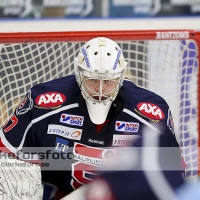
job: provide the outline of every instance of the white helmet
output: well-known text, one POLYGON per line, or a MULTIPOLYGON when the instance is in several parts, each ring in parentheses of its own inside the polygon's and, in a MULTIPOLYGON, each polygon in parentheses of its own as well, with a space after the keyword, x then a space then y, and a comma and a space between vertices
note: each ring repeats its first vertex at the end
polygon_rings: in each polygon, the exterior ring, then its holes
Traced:
POLYGON ((111 105, 116 97, 123 82, 124 78, 125 71, 127 63, 124 59, 122 51, 116 42, 110 39, 103 37, 99 37, 91 40, 86 43, 80 50, 79 54, 74 60, 74 64, 76 79, 86 103, 89 115, 92 122, 96 124, 101 124, 105 121, 111 105), (115 85, 113 89, 107 93, 103 92, 102 86, 105 81, 114 81, 115 85), (86 84, 87 80, 99 80, 99 87, 98 92, 93 90, 86 84))

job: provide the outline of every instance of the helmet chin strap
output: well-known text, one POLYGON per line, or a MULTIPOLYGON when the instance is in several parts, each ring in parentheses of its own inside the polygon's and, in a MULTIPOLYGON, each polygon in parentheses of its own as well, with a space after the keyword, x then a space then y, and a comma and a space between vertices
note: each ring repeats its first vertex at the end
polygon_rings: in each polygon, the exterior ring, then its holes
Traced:
POLYGON ((112 101, 105 102, 107 103, 105 104, 102 102, 95 102, 89 99, 85 99, 86 103, 86 104, 88 111, 91 121, 95 124, 100 124, 104 123, 106 119, 110 108, 112 103, 112 101))

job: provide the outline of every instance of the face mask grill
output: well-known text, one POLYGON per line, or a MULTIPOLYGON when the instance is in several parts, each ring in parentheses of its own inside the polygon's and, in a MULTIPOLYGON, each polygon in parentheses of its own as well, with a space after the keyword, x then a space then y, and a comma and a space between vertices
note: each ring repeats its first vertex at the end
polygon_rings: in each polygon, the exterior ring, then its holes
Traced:
POLYGON ((115 79, 110 79, 99 77, 93 77, 95 78, 88 77, 84 77, 83 84, 84 89, 87 94, 88 99, 92 100, 95 102, 100 102, 98 103, 104 102, 104 103, 108 101, 113 101, 113 99, 116 93, 118 93, 120 85, 119 82, 119 78, 115 79))
POLYGON ((81 83, 80 87, 83 95, 85 99, 92 100, 93 104, 100 103, 107 104, 107 102, 113 101, 116 97, 121 86, 121 85, 123 78, 123 72, 112 74, 107 73, 101 74, 97 72, 91 72, 80 70, 82 71, 78 74, 81 76, 81 83))

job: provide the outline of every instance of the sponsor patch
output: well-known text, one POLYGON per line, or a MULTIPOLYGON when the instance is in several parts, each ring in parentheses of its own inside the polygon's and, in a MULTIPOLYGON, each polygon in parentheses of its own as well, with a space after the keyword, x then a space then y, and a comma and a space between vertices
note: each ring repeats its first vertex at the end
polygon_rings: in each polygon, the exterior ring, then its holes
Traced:
POLYGON ((153 121, 156 121, 163 120, 165 117, 164 113, 160 107, 152 103, 146 102, 140 102, 142 103, 138 103, 136 107, 138 109, 135 109, 138 113, 147 118, 153 121))
POLYGON ((167 125, 173 134, 175 134, 174 129, 174 123, 171 111, 169 110, 168 109, 168 114, 167 125))
POLYGON ((82 129, 72 128, 59 125, 53 124, 52 124, 48 125, 47 135, 48 134, 53 134, 61 136, 65 138, 71 139, 74 140, 80 140, 82 135, 82 129))
POLYGON ((33 105, 33 100, 31 98, 31 91, 28 91, 26 95, 24 96, 22 100, 19 104, 16 109, 16 113, 17 115, 21 115, 26 113, 30 110, 32 109, 33 105))
POLYGON ((55 152, 61 153, 62 154, 66 154, 67 153, 69 141, 66 140, 61 138, 56 137, 55 146, 55 152))
POLYGON ((115 125, 115 129, 116 131, 125 132, 138 132, 139 128, 139 123, 130 122, 116 121, 115 125))
POLYGON ((63 113, 62 115, 61 113, 60 122, 62 123, 71 125, 82 126, 83 124, 84 118, 83 116, 71 115, 63 113))
POLYGON ((40 94, 40 95, 36 97, 35 102, 36 106, 40 108, 54 108, 62 105, 66 100, 66 96, 64 94, 57 92, 45 92, 47 93, 40 94))
POLYGON ((104 148, 106 149, 96 147, 92 147, 78 143, 74 142, 73 155, 73 159, 80 161, 84 163, 89 163, 95 165, 105 165, 105 162, 109 159, 113 157, 115 153, 115 150, 110 148, 104 148))
POLYGON ((112 146, 126 146, 132 143, 141 136, 137 135, 122 135, 114 134, 113 137, 112 146))

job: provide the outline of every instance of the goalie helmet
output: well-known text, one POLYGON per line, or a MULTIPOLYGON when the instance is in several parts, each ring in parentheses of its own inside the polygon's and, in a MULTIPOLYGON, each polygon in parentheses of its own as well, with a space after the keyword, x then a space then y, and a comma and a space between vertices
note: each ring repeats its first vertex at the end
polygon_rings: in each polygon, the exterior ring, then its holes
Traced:
POLYGON ((123 82, 124 78, 125 71, 127 64, 125 60, 121 49, 116 42, 110 39, 103 37, 99 37, 91 40, 86 43, 80 50, 77 57, 74 60, 74 64, 76 80, 81 90, 83 96, 86 102, 86 104, 91 121, 96 124, 101 124, 105 121, 111 105, 116 97, 123 82))

